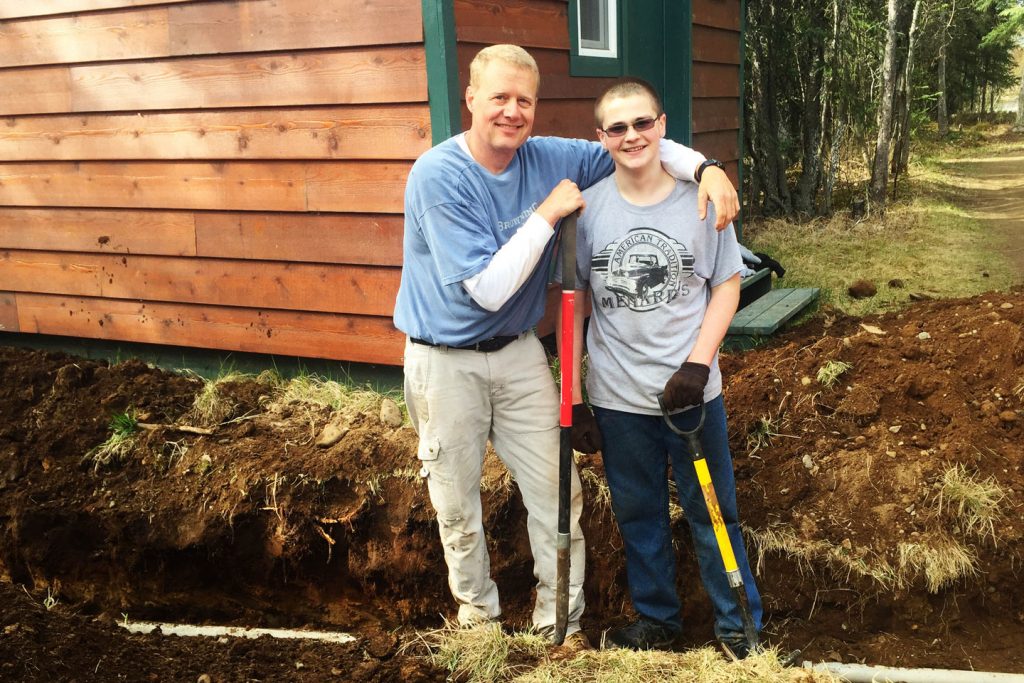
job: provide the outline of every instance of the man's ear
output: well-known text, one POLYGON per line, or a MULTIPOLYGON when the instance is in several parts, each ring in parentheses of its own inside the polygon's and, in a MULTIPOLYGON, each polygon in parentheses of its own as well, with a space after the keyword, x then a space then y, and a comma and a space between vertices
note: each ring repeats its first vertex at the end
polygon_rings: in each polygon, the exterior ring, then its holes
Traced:
POLYGON ((475 93, 473 86, 467 86, 465 94, 465 98, 467 109, 472 110, 475 93))
POLYGON ((666 137, 667 125, 667 116, 664 112, 659 118, 662 126, 661 135, 662 138, 666 137))

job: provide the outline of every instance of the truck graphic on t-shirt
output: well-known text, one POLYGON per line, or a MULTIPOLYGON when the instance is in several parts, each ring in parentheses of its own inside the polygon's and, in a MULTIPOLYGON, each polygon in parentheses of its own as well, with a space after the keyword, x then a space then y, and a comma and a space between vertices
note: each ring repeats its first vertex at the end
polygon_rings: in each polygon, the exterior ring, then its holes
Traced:
POLYGON ((643 297, 651 289, 660 285, 665 282, 668 271, 668 265, 659 265, 657 255, 648 253, 629 254, 627 263, 615 273, 610 272, 606 277, 605 285, 608 290, 615 293, 633 297, 643 297))
POLYGON ((689 296, 688 278, 693 274, 695 258, 686 246, 673 237, 653 228, 642 227, 631 229, 600 249, 594 245, 589 270, 597 277, 592 280, 595 304, 605 308, 627 308, 634 311, 649 311, 671 302, 679 296, 689 296))

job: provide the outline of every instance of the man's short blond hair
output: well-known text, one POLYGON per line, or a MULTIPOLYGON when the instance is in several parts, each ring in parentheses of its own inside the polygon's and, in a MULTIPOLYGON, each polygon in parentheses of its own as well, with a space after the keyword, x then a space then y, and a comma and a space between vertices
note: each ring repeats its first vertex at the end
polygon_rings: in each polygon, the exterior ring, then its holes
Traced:
POLYGON ((498 60, 519 68, 526 69, 532 72, 536 79, 539 91, 540 79, 539 70, 535 60, 527 51, 517 45, 507 44, 496 44, 480 50, 474 58, 470 65, 470 86, 474 88, 478 86, 482 73, 486 67, 491 61, 498 60))

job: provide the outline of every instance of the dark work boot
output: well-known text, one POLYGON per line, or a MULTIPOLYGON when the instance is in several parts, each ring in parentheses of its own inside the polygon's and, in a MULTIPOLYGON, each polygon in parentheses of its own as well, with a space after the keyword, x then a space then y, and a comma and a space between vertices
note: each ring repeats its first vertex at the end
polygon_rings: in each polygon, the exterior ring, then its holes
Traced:
POLYGON ((639 617, 631 623, 623 627, 606 632, 605 648, 618 648, 638 650, 647 650, 654 649, 665 650, 670 649, 678 634, 676 630, 643 617, 639 617))

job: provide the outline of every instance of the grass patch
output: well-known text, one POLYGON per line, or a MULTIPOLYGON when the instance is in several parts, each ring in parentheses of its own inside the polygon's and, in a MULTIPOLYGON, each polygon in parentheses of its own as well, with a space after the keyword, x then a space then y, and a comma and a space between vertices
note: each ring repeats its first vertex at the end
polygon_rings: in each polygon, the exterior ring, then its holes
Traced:
POLYGON ((852 364, 847 362, 834 360, 829 360, 819 369, 816 375, 817 381, 825 387, 832 387, 838 380, 841 375, 853 368, 852 364))
POLYGON ((853 576, 867 579, 882 589, 888 590, 902 584, 899 574, 893 565, 884 558, 869 553, 859 554, 822 540, 807 540, 799 538, 793 528, 778 526, 757 529, 744 527, 744 533, 756 548, 758 573, 760 573, 766 553, 776 552, 795 559, 801 572, 813 573, 817 565, 823 565, 836 574, 849 578, 853 576))
POLYGON ((839 576, 865 578, 883 590, 906 589, 919 582, 924 584, 929 592, 936 593, 942 588, 960 579, 977 573, 977 558, 971 550, 952 537, 940 532, 923 536, 919 541, 902 543, 897 546, 893 560, 865 548, 850 549, 821 540, 800 539, 792 528, 777 526, 760 529, 744 528, 744 532, 757 548, 757 572, 761 571, 765 555, 770 552, 778 552, 796 560, 801 571, 813 572, 817 566, 823 566, 839 576))
POLYGON ((548 639, 530 632, 506 635, 498 623, 484 624, 474 628, 461 629, 448 622, 445 627, 420 635, 420 640, 427 650, 427 656, 432 665, 449 670, 453 679, 473 683, 485 683, 514 680, 516 676, 532 668, 532 664, 543 657, 549 646, 548 639))
POLYGON ((815 672, 782 666, 774 649, 737 663, 728 662, 718 650, 708 647, 681 653, 654 651, 641 652, 629 650, 590 650, 564 656, 544 638, 532 632, 505 634, 496 623, 469 629, 459 629, 449 624, 444 628, 420 635, 420 642, 426 649, 429 662, 452 673, 450 679, 472 683, 513 681, 519 683, 731 683, 739 681, 770 683, 802 682, 807 683, 839 681, 827 672, 815 672))
POLYGON ((109 424, 110 435, 103 443, 89 451, 83 458, 83 462, 92 462, 94 471, 98 471, 102 467, 123 462, 128 456, 135 445, 136 436, 139 429, 136 414, 132 408, 125 412, 113 415, 109 424))
POLYGON ((761 416, 748 433, 746 441, 747 443, 748 455, 752 455, 760 449, 771 445, 774 438, 781 436, 780 427, 780 418, 774 418, 769 414, 761 416))
POLYGON ((210 379, 203 379, 203 385, 194 400, 192 408, 193 419, 199 424, 205 426, 212 426, 220 423, 231 415, 235 408, 235 404, 221 393, 221 389, 224 384, 253 378, 250 376, 229 369, 220 371, 217 377, 210 379))
POLYGON ((938 503, 940 512, 951 515, 964 533, 975 535, 982 539, 990 537, 994 544, 997 540, 995 525, 1002 515, 1001 504, 1007 495, 992 476, 981 481, 971 475, 963 464, 958 464, 945 471, 940 485, 938 503))
POLYGON ((596 508, 607 509, 611 509, 611 495, 606 478, 597 473, 596 471, 588 467, 580 467, 579 472, 580 478, 585 490, 585 499, 590 501, 596 508))
POLYGON ((930 593, 935 593, 958 580, 978 573, 976 556, 972 551, 951 537, 942 535, 914 543, 900 543, 898 549, 898 561, 901 574, 922 576, 930 593))
POLYGON ((779 661, 777 652, 770 650, 735 663, 726 661, 720 652, 710 646, 681 653, 652 651, 610 650, 586 651, 571 659, 547 661, 529 673, 513 679, 518 683, 733 683, 744 681, 770 683, 793 682, 823 682, 840 680, 825 672, 813 672, 797 668, 786 668, 779 661))
POLYGON ((302 373, 284 383, 280 388, 276 400, 282 404, 295 403, 329 407, 333 410, 344 408, 360 412, 373 412, 379 409, 381 401, 385 397, 394 399, 404 411, 405 407, 400 391, 391 391, 383 393, 366 386, 359 386, 347 379, 339 381, 312 374, 302 373))
POLYGON ((799 224, 777 219, 748 220, 743 234, 750 250, 770 254, 788 270, 780 287, 821 287, 821 302, 852 316, 863 316, 902 308, 910 304, 909 293, 917 293, 939 298, 972 296, 996 289, 1006 289, 1016 281, 1011 263, 992 237, 992 227, 950 203, 949 193, 938 184, 940 177, 951 183, 948 168, 927 171, 916 165, 913 191, 917 193, 915 200, 890 206, 884 217, 873 216, 856 223, 844 213, 799 224), (879 293, 866 299, 852 299, 846 289, 859 278, 875 282, 879 293), (888 286, 892 280, 901 280, 904 287, 888 286))

